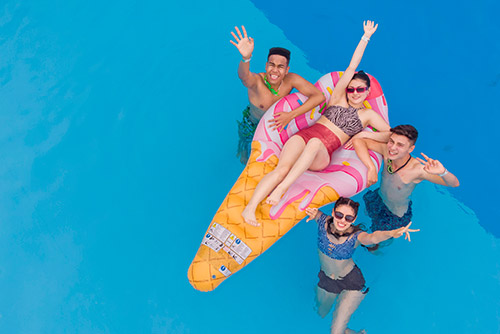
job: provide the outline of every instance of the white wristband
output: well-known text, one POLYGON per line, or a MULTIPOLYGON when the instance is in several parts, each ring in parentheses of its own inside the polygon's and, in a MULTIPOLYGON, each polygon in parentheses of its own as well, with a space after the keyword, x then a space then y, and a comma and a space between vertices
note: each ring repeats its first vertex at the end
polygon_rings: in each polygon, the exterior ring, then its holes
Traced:
POLYGON ((248 59, 241 58, 243 59, 241 61, 245 63, 251 62, 250 61, 252 57, 251 57, 248 59))
POLYGON ((364 35, 363 35, 361 39, 366 42, 368 43, 370 40, 370 38, 369 38, 364 35))
POLYGON ((441 177, 442 177, 448 174, 448 170, 446 168, 445 171, 441 174, 437 174, 441 177))

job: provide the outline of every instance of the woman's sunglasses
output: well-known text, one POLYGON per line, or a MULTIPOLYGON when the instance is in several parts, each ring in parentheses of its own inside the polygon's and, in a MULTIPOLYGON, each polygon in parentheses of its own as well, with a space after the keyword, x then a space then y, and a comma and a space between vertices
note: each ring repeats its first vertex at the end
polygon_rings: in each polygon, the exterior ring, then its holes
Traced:
POLYGON ((351 215, 345 215, 344 217, 344 214, 340 212, 336 211, 334 212, 335 218, 336 218, 340 220, 341 219, 345 217, 345 221, 351 223, 356 219, 356 217, 351 215))
POLYGON ((368 91, 368 87, 358 87, 352 88, 354 87, 348 87, 347 89, 346 87, 346 92, 349 93, 354 93, 355 91, 359 93, 362 93, 366 91, 367 89, 368 91))

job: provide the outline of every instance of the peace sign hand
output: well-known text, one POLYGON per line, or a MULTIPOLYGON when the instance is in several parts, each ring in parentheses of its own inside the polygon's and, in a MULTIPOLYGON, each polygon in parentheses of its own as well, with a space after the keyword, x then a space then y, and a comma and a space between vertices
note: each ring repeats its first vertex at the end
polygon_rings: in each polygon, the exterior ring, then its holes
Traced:
POLYGON ((410 225, 411 227, 412 222, 410 222, 407 226, 396 229, 392 231, 392 237, 394 238, 398 238, 404 234, 405 234, 405 241, 407 238, 409 242, 411 242, 410 233, 411 232, 417 232, 421 230, 419 229, 409 229, 410 225))
POLYGON ((424 171, 431 174, 437 175, 445 173, 446 170, 442 163, 437 160, 433 159, 430 158, 423 153, 421 153, 424 158, 425 158, 425 162, 423 159, 416 157, 417 160, 424 165, 424 171))
POLYGON ((246 28, 242 25, 243 36, 241 33, 238 27, 234 26, 237 33, 237 36, 232 30, 231 33, 232 35, 236 41, 230 40, 231 43, 237 47, 240 53, 244 59, 249 59, 251 58, 254 47, 254 42, 253 38, 247 36, 246 28))
POLYGON ((369 21, 363 21, 364 35, 368 38, 370 38, 377 29, 378 25, 378 24, 375 25, 374 21, 367 20, 369 21))

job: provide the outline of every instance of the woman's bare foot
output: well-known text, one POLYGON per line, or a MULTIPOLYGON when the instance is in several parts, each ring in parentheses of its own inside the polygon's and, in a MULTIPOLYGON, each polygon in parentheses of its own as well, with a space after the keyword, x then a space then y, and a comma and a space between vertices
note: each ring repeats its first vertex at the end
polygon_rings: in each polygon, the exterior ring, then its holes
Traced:
POLYGON ((284 189, 283 191, 278 185, 278 187, 274 189, 266 200, 265 204, 266 203, 271 205, 275 205, 278 204, 281 199, 281 198, 284 193, 284 189))
POLYGON ((242 214, 243 220, 244 218, 245 223, 249 224, 253 226, 260 226, 260 222, 259 224, 258 222, 255 215, 255 209, 249 208, 248 206, 243 210, 242 214))

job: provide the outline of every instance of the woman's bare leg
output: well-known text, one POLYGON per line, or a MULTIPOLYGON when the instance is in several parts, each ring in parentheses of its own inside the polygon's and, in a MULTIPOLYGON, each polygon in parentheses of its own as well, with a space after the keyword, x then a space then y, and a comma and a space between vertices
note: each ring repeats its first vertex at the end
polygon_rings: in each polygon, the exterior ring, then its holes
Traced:
POLYGON ((343 290, 337 299, 337 303, 333 315, 331 330, 331 334, 353 334, 364 333, 364 330, 357 332, 347 328, 347 325, 352 315, 358 307, 366 295, 366 294, 360 291, 354 290, 343 290))
POLYGON ((316 287, 316 310, 319 315, 323 318, 329 313, 338 295, 333 293, 331 293, 317 286, 316 287))
POLYGON ((306 146, 304 139, 302 137, 294 135, 286 142, 282 150, 277 167, 272 171, 263 177, 257 186, 250 200, 242 213, 242 217, 246 223, 256 226, 261 225, 256 221, 255 212, 259 203, 266 198, 266 197, 285 177, 299 157, 306 146))
POLYGON ((302 153, 288 173, 281 183, 278 184, 266 201, 266 203, 273 205, 277 204, 286 190, 293 184, 299 176, 309 169, 314 170, 321 170, 327 167, 330 160, 330 156, 324 144, 318 138, 312 138, 305 147, 302 153))

